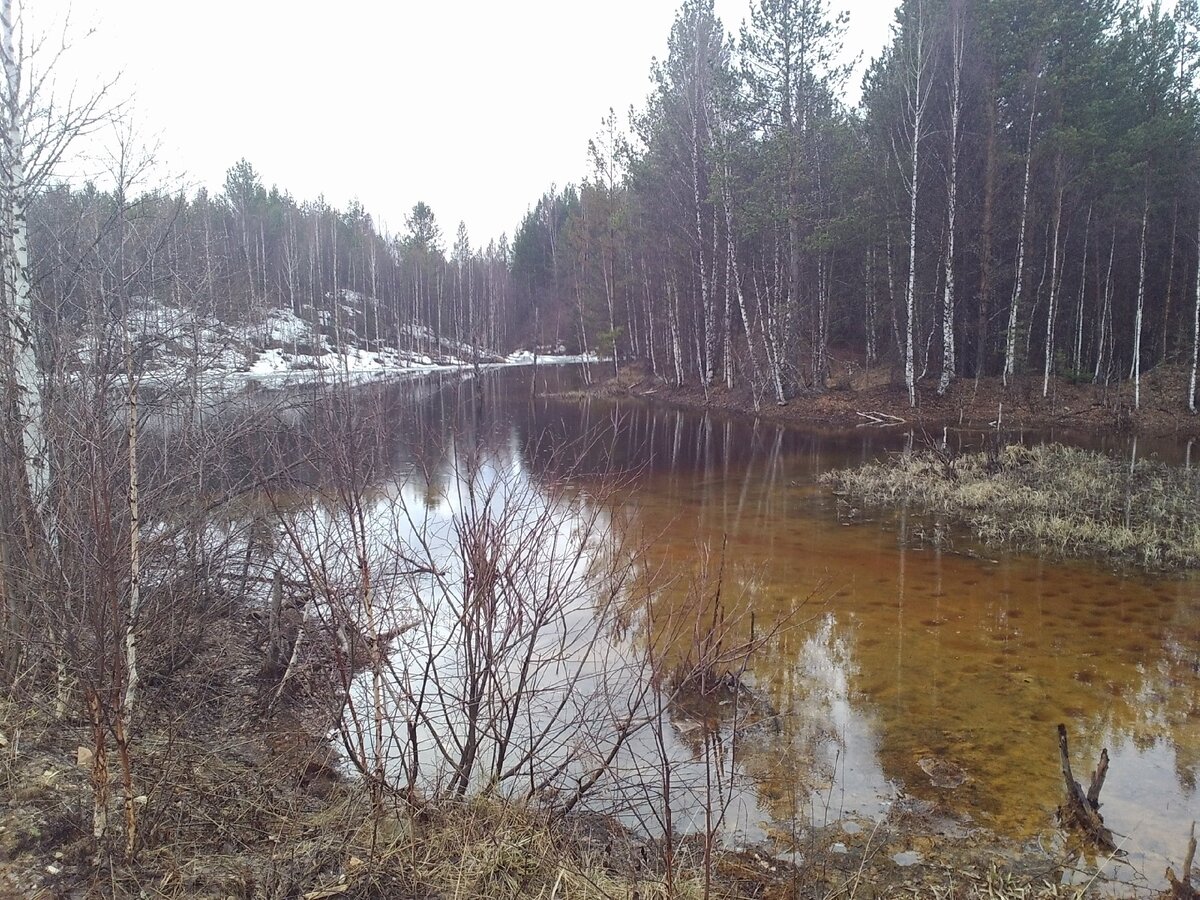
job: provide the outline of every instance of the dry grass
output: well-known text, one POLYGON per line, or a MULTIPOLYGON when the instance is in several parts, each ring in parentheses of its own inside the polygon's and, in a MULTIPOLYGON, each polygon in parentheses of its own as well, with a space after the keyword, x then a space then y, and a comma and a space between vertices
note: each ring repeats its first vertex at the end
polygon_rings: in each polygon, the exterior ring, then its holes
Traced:
POLYGON ((960 883, 941 888, 934 887, 931 894, 932 900, 1081 900, 1088 895, 1088 887, 1065 885, 1046 880, 1030 881, 992 867, 980 876, 965 875, 960 883))
MULTIPOLYGON (((654 847, 641 845, 611 823, 551 820, 541 813, 492 795, 417 807, 392 797, 377 811, 363 782, 335 775, 326 765, 319 741, 297 750, 307 739, 289 724, 266 716, 233 729, 219 727, 198 733, 178 722, 168 743, 148 727, 138 747, 138 771, 150 799, 143 808, 138 855, 124 860, 114 840, 98 857, 90 836, 88 770, 76 764, 74 751, 86 738, 78 722, 56 720, 31 705, 0 702, 0 790, 8 801, 0 807, 0 897, 85 897, 223 900, 230 897, 293 900, 416 898, 503 900, 522 898, 699 898, 703 887, 690 858, 669 891, 654 847), (250 748, 240 730, 263 739, 250 748)), ((733 896, 717 885, 710 897, 733 896)))
POLYGON ((871 505, 893 506, 909 503, 934 513, 950 514, 965 521, 983 541, 1067 556, 1100 556, 1157 569, 1191 568, 1200 565, 1200 473, 1144 460, 1134 463, 1079 449, 1051 444, 1033 447, 1011 445, 991 454, 984 452, 951 457, 930 451, 898 455, 880 463, 828 473, 822 478, 838 494, 871 505))

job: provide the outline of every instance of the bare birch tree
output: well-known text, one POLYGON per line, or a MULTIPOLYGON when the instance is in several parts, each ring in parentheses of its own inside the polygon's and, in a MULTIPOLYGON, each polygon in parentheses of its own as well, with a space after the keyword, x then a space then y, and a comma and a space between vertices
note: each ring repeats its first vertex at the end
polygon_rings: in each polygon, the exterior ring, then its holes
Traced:
POLYGON ((905 300, 906 304, 905 359, 905 384, 908 390, 910 406, 916 407, 914 355, 914 333, 916 277, 917 217, 919 189, 920 144, 923 136, 924 114, 932 83, 925 75, 929 60, 925 37, 925 24, 923 4, 916 2, 916 19, 907 61, 907 75, 905 83, 905 101, 911 140, 911 167, 905 179, 910 201, 909 220, 909 268, 905 300))
MULTIPOLYGON (((1193 354, 1189 384, 1188 403, 1189 411, 1196 413, 1197 368, 1200 363, 1200 260, 1198 260, 1197 270, 1195 300, 1193 322, 1193 354)), ((1197 247, 1200 251, 1200 226, 1198 226, 1197 247)))
POLYGON ((49 540, 54 532, 48 505, 52 464, 46 438, 37 345, 37 311, 29 261, 28 212, 32 197, 46 185, 73 141, 95 128, 108 115, 105 103, 110 84, 82 99, 53 97, 50 76, 56 61, 70 46, 64 41, 43 69, 36 65, 45 52, 45 41, 25 33, 21 14, 13 0, 0 0, 0 64, 3 68, 0 140, 0 247, 4 256, 3 276, 4 302, 15 424, 28 503, 43 538, 49 540))
POLYGON ((1131 374, 1134 385, 1134 408, 1140 410, 1141 352, 1145 290, 1146 256, 1147 252, 1146 243, 1149 209, 1149 199, 1147 198, 1143 210, 1140 236, 1138 288, 1135 314, 1131 374))
POLYGON ((1010 377, 1014 374, 1019 310, 1021 300, 1024 274, 1032 162, 1034 127, 1040 71, 1032 78, 1029 127, 1026 146, 1024 179, 1023 184, 1020 222, 1018 231, 1017 258, 1012 300, 1010 306, 1006 342, 1005 362, 1002 377, 1003 382, 1006 386, 1010 377))
POLYGON ((951 9, 952 18, 951 31, 952 56, 949 147, 947 197, 947 233, 945 259, 945 281, 942 312, 943 360, 938 389, 939 396, 945 393, 955 373, 954 308, 954 296, 955 280, 954 263, 957 192, 958 138, 961 111, 961 81, 964 46, 964 28, 960 4, 953 3, 951 9))

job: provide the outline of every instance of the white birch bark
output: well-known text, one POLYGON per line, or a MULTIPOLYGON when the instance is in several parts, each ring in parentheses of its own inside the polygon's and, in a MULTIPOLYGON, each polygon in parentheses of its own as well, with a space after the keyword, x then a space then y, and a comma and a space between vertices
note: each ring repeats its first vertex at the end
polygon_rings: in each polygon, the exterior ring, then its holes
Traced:
POLYGON ((1078 377, 1082 366, 1082 353, 1084 309, 1087 275, 1087 254, 1090 236, 1090 224, 1092 217, 1092 206, 1089 207, 1085 228, 1083 250, 1081 256, 1082 261, 1080 269, 1080 282, 1077 300, 1076 323, 1074 347, 1072 359, 1072 367, 1076 377, 1078 377))
MULTIPOLYGON (((125 744, 122 764, 128 766, 128 746, 132 733, 132 720, 140 679, 137 663, 138 652, 137 635, 139 625, 141 596, 139 480, 138 469, 138 409, 137 386, 133 369, 133 345, 128 333, 128 316, 126 312, 126 352, 127 386, 128 494, 130 522, 129 575, 129 596, 125 616, 123 643, 125 662, 125 684, 119 709, 120 723, 119 737, 125 744)), ((132 855, 136 839, 136 818, 132 771, 126 770, 125 775, 126 854, 132 855)))
POLYGON ((1132 370, 1131 374, 1134 382, 1134 409, 1140 409, 1141 345, 1145 287, 1146 255, 1146 239, 1148 219, 1148 199, 1144 207, 1141 229, 1139 263, 1139 278, 1135 319, 1132 370))
POLYGON ((1028 216, 1034 124, 1036 109, 1038 79, 1034 78, 1029 129, 1027 140, 1021 216, 1018 235, 1017 262, 1016 274, 1006 337, 1005 363, 1002 378, 1003 385, 1007 385, 1009 377, 1013 375, 1015 370, 1016 337, 1024 271, 1026 232, 1028 216))
POLYGON ((911 66, 911 82, 908 86, 908 104, 912 125, 911 160, 911 173, 908 185, 910 198, 909 237, 909 266, 906 296, 905 370, 905 383, 908 390, 910 406, 916 406, 914 359, 915 279, 918 197, 919 193, 919 148, 922 135, 923 115, 929 88, 921 86, 925 67, 924 26, 923 11, 919 2, 917 6, 916 41, 915 52, 911 66))
POLYGON ((670 307, 669 320, 673 362, 677 387, 682 385, 684 380, 682 354, 682 343, 679 325, 679 314, 678 292, 673 277, 668 284, 668 295, 670 307))
MULTIPOLYGON (((1115 246, 1116 232, 1114 228, 1106 274, 1100 320, 1098 328, 1097 354, 1093 382, 1099 382, 1101 373, 1106 357, 1105 350, 1111 319, 1112 286, 1113 284, 1112 273, 1115 254, 1115 246)), ((1104 379, 1107 381, 1107 372, 1104 379)))
MULTIPOLYGON (((1189 385, 1188 404, 1189 410, 1195 414, 1196 409, 1197 370, 1200 363, 1200 259, 1198 259, 1194 310, 1193 333, 1193 355, 1189 385)), ((1197 245, 1200 249, 1200 224, 1198 224, 1197 245)))
POLYGON ((938 395, 945 394, 954 375, 956 366, 954 334, 954 292, 955 284, 954 261, 957 188, 958 136, 961 107, 961 75, 964 47, 963 25, 956 17, 952 39, 952 51, 953 55, 950 130, 950 144, 947 195, 947 240, 945 262, 945 280, 942 315, 943 357, 942 371, 938 387, 938 395))
POLYGON ((1055 212, 1054 233, 1050 267, 1050 287, 1046 325, 1043 397, 1048 397, 1049 380, 1053 364, 1055 326, 1060 279, 1058 264, 1063 197, 1063 189, 1061 184, 1057 192, 1055 212))
POLYGON ((3 66, 5 90, 2 159, 0 163, 0 181, 3 222, 4 278, 7 297, 8 329, 12 347, 14 384, 14 405, 20 437, 22 462, 35 517, 47 538, 53 532, 47 519, 50 476, 49 454, 43 426, 43 412, 36 353, 34 303, 29 271, 27 209, 29 190, 25 167, 26 138, 23 127, 21 59, 16 50, 13 0, 0 0, 0 62, 3 66))
MULTIPOLYGON (((711 336, 711 305, 708 269, 705 259, 705 245, 702 220, 702 196, 700 176, 700 158, 698 112, 693 108, 692 146, 691 148, 693 201, 695 212, 696 242, 698 261, 698 272, 701 294, 702 328, 703 336, 696 334, 697 352, 700 357, 700 371, 702 382, 706 387, 711 384, 714 373, 711 354, 705 357, 704 350, 710 348, 711 336)), ((694 102, 699 103, 698 97, 694 102)))

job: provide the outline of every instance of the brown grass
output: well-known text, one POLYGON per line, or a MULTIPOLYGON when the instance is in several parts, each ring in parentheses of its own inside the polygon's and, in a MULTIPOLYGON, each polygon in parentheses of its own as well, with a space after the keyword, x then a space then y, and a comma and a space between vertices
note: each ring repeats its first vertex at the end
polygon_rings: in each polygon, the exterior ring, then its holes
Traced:
POLYGON ((882 462, 828 473, 821 479, 841 496, 874 506, 913 504, 926 511, 953 515, 968 524, 982 541, 1066 556, 1097 556, 1156 569, 1179 569, 1200 566, 1200 473, 1145 460, 1134 463, 1055 443, 1033 447, 1012 445, 995 452, 983 452, 953 457, 930 450, 896 455, 882 462))

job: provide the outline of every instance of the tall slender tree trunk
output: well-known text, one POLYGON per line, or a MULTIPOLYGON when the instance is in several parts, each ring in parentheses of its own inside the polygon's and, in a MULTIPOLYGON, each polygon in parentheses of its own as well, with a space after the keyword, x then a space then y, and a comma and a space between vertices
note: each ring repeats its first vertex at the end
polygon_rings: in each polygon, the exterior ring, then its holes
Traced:
POLYGON ((1092 218, 1093 207, 1089 206, 1085 227, 1084 243, 1081 256, 1082 262, 1080 269, 1080 281, 1077 300, 1075 336, 1072 358, 1072 368, 1074 375, 1078 379, 1082 364, 1083 329, 1087 274, 1087 257, 1090 235, 1090 225, 1092 218))
POLYGON ((954 267, 956 202, 957 196, 958 131, 961 105, 961 75, 964 39, 962 22, 957 20, 958 10, 955 6, 956 20, 953 27, 952 46, 953 57, 952 72, 950 139, 947 193, 947 236, 945 256, 945 280, 942 315, 943 356, 941 376, 939 380, 938 395, 945 394, 956 369, 954 333, 955 272, 954 267))
POLYGON ((1026 234, 1030 188, 1033 139, 1036 110, 1038 78, 1036 76, 1033 81, 1029 130, 1027 140, 1020 223, 1018 232, 1017 265, 1006 338, 1006 352, 1002 381, 1006 385, 1015 371, 1015 362, 1018 320, 1024 273, 1026 234))
MULTIPOLYGON (((1116 228, 1114 227, 1106 273, 1098 328, 1097 351, 1093 383, 1098 383, 1107 357, 1105 352, 1109 333, 1111 329, 1112 273, 1115 254, 1116 228)), ((1107 382, 1107 371, 1104 378, 1107 382)))
POLYGON ((124 805, 126 829, 126 858, 132 858, 136 846, 137 822, 133 773, 129 750, 132 736, 132 722, 140 679, 138 664, 138 635, 141 607, 141 558, 138 453, 138 387, 134 372, 134 347, 128 332, 128 314, 126 310, 125 322, 126 336, 127 395, 128 499, 130 521, 129 552, 129 593, 125 616, 123 642, 125 674, 125 683, 119 707, 116 735, 120 753, 124 786, 124 805))
POLYGON ((1134 403, 1135 409, 1140 409, 1141 344, 1142 340, 1145 287, 1146 257, 1146 240, 1148 220, 1149 198, 1145 200, 1141 229, 1139 261, 1139 276, 1135 319, 1132 369, 1131 373, 1134 383, 1134 403))
POLYGON ((909 210, 909 263, 906 296, 906 321, 904 345, 905 381, 911 406, 916 406, 914 346, 915 342, 915 313, 917 222, 919 183, 920 145, 922 140, 923 118, 930 87, 924 80, 927 63, 925 41, 925 24, 922 5, 918 0, 916 7, 915 44, 909 66, 908 80, 905 86, 908 115, 911 123, 911 166, 908 174, 909 210))
MULTIPOLYGON (((1197 370, 1200 365, 1200 255, 1198 255, 1193 323, 1193 353, 1188 398, 1188 407, 1191 412, 1196 413, 1197 370)), ((1200 219, 1198 219, 1197 247, 1200 252, 1200 219)))
POLYGON ((872 247, 866 261, 865 270, 864 296, 865 300, 865 365, 869 368, 876 360, 876 307, 875 272, 876 249, 872 247))
POLYGON ((1165 361, 1170 350, 1170 334, 1171 303, 1174 288, 1177 244, 1178 214, 1178 199, 1173 205, 1167 285, 1165 292, 1162 317, 1161 352, 1160 360, 1165 361))
MULTIPOLYGON (((729 184, 730 174, 727 153, 724 164, 724 177, 722 181, 722 195, 725 222, 727 259, 726 312, 725 316, 727 365, 731 367, 732 339, 732 317, 730 309, 730 291, 735 295, 747 344, 747 351, 750 358, 752 378, 752 398, 756 411, 759 403, 760 367, 750 323, 747 314, 740 272, 738 264, 729 184)), ((732 373, 730 372, 728 385, 732 388, 732 373)))
POLYGON ((711 385, 715 374, 713 356, 715 352, 712 317, 712 286, 710 282, 709 266, 705 259, 706 243, 704 236, 702 208, 703 196, 701 161, 701 121, 706 113, 705 79, 703 73, 703 50, 708 41, 701 39, 701 9, 697 5, 695 25, 696 37, 693 60, 693 75, 690 110, 691 122, 691 170, 694 212, 695 216, 695 241, 698 260, 698 276, 700 288, 703 338, 699 333, 695 336, 701 380, 706 388, 711 385))
POLYGON ((997 112, 995 98, 994 79, 989 72, 987 88, 987 105, 988 127, 984 181, 984 191, 981 230, 980 265, 980 287, 976 326, 976 378, 985 375, 987 370, 993 275, 994 264, 992 251, 993 239, 997 146, 996 123, 997 112))
POLYGON ((905 383, 908 391, 910 406, 916 406, 914 359, 915 281, 916 269, 917 217, 919 189, 919 151, 922 132, 922 122, 925 98, 922 94, 922 79, 924 64, 923 20, 919 8, 912 90, 909 102, 912 121, 911 172, 909 186, 910 201, 909 230, 909 264, 906 297, 905 368, 905 383))
POLYGON ((1060 281, 1058 262, 1064 188, 1061 183, 1061 165, 1055 167, 1060 171, 1058 179, 1059 185, 1056 195, 1053 246, 1051 255, 1050 274, 1050 289, 1046 325, 1043 397, 1048 397, 1050 376, 1053 367, 1055 327, 1058 302, 1058 293, 1060 281))
POLYGON ((24 158, 25 146, 21 59, 16 48, 13 0, 0 0, 0 62, 4 68, 5 88, 3 135, 3 158, 0 162, 0 202, 2 206, 4 281, 13 372, 13 406, 19 438, 19 449, 29 504, 41 538, 49 539, 53 529, 49 520, 50 458, 44 427, 44 413, 36 348, 36 319, 29 267, 27 212, 28 198, 24 158))

